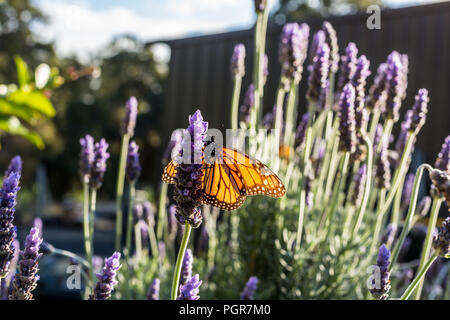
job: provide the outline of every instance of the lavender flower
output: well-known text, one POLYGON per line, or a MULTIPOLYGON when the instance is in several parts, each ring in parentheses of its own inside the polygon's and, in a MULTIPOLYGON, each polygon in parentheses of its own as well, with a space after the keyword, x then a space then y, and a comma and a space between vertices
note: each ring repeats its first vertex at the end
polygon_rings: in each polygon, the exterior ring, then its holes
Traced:
POLYGON ((92 258, 92 267, 95 274, 100 273, 102 269, 103 261, 103 260, 100 256, 94 255, 92 258))
POLYGON ((95 143, 94 148, 94 158, 91 171, 90 176, 89 184, 92 189, 99 189, 103 182, 103 177, 106 170, 106 160, 111 156, 107 151, 109 145, 106 143, 105 139, 101 139, 99 142, 95 143))
POLYGON ((258 278, 255 276, 251 276, 253 277, 250 277, 245 286, 245 287, 242 292, 240 298, 242 300, 253 300, 254 298, 254 294, 256 290, 258 282, 258 278))
POLYGON ((309 119, 309 113, 305 113, 302 117, 302 119, 299 124, 296 130, 294 146, 295 150, 300 151, 302 150, 304 146, 305 140, 306 131, 309 119))
POLYGON ((412 113, 410 129, 411 132, 418 132, 424 124, 426 120, 426 115, 428 111, 428 101, 429 103, 428 91, 425 88, 419 89, 418 93, 415 98, 415 103, 412 108, 412 113))
POLYGON ((128 180, 132 183, 135 183, 139 176, 142 168, 139 161, 139 147, 134 140, 129 143, 128 149, 126 167, 126 176, 128 180))
POLYGON ((233 78, 237 77, 242 78, 245 74, 245 58, 246 52, 245 47, 242 43, 235 45, 234 50, 231 59, 230 67, 231 71, 231 74, 233 78))
POLYGON ((329 71, 329 58, 330 50, 327 44, 323 44, 322 46, 318 48, 316 57, 314 58, 313 63, 309 68, 310 74, 308 80, 308 89, 306 94, 308 99, 317 103, 319 99, 320 94, 323 88, 326 88, 327 84, 327 78, 329 71))
POLYGON ((159 300, 160 282, 161 281, 157 278, 155 278, 152 282, 152 283, 148 290, 147 295, 147 300, 159 300))
POLYGON ((329 101, 329 92, 330 94, 329 85, 329 80, 326 80, 325 87, 321 88, 320 94, 317 103, 317 111, 320 111, 318 112, 325 110, 329 101))
POLYGON ((182 146, 182 162, 178 165, 175 180, 175 185, 174 198, 177 204, 176 211, 176 216, 178 221, 183 224, 187 221, 192 227, 196 228, 202 223, 202 216, 199 208, 202 203, 202 180, 203 176, 202 163, 202 158, 204 142, 208 125, 203 119, 198 109, 193 115, 189 117, 189 126, 183 137, 182 146))
POLYGON ((275 122, 274 124, 276 115, 277 107, 278 106, 274 105, 273 109, 269 112, 265 114, 262 120, 262 126, 268 130, 272 130, 274 128, 275 122))
POLYGON ((79 173, 81 177, 83 183, 88 183, 91 172, 94 160, 94 140, 92 136, 86 135, 85 137, 80 139, 81 149, 79 159, 79 173))
POLYGON ((5 172, 4 176, 7 177, 11 172, 15 172, 21 174, 23 162, 20 156, 18 155, 17 155, 12 158, 8 167, 6 171, 5 172))
POLYGON ((353 189, 351 193, 351 204, 356 207, 359 207, 361 203, 364 190, 365 183, 367 176, 367 168, 366 164, 363 164, 358 170, 357 174, 355 175, 354 180, 353 189))
POLYGON ((388 248, 384 244, 380 247, 377 260, 377 264, 375 266, 379 268, 380 274, 381 279, 374 279, 373 288, 369 290, 373 297, 379 300, 385 300, 388 298, 388 294, 390 289, 390 274, 388 271, 388 267, 390 263, 389 258, 390 260, 390 252, 388 248))
POLYGON ((388 190, 390 188, 391 172, 390 165, 388 157, 387 143, 387 139, 382 139, 381 143, 383 144, 376 164, 376 184, 379 189, 384 189, 388 190))
POLYGON ((120 253, 114 252, 112 256, 104 259, 104 266, 101 273, 97 274, 97 282, 94 288, 94 292, 90 295, 89 300, 106 300, 110 297, 115 285, 118 283, 116 279, 116 275, 121 266, 120 263, 120 253))
POLYGON ((36 288, 39 277, 37 276, 38 268, 38 260, 42 254, 39 253, 40 246, 43 240, 39 235, 39 229, 32 227, 29 234, 26 238, 24 250, 21 253, 21 258, 19 262, 19 272, 14 278, 12 289, 9 299, 12 300, 33 300, 33 296, 32 291, 36 288))
MULTIPOLYGON (((340 70, 339 77, 336 89, 337 93, 339 94, 347 83, 351 82, 354 76, 356 69, 356 65, 358 60, 357 56, 358 52, 358 48, 356 46, 354 42, 349 42, 347 46, 345 51, 345 55, 341 57, 341 66, 340 70)), ((354 83, 352 83, 355 87, 354 83)))
POLYGON ((449 175, 445 172, 438 169, 434 169, 430 174, 430 178, 432 182, 431 195, 434 197, 445 197, 445 198, 449 203, 450 193, 450 175, 449 175))
POLYGON ((378 146, 381 140, 383 133, 383 126, 380 122, 376 127, 374 139, 373 145, 373 149, 376 150, 378 149, 378 146))
POLYGON ((167 165, 171 159, 175 158, 180 152, 181 148, 181 143, 183 135, 183 130, 181 129, 177 129, 172 132, 171 139, 164 153, 162 158, 162 162, 163 166, 167 165))
POLYGON ((193 257, 191 249, 187 249, 183 258, 182 267, 180 277, 180 284, 186 284, 189 279, 191 278, 192 274, 193 257))
POLYGON ((258 12, 256 13, 263 12, 265 9, 267 4, 267 0, 254 0, 255 11, 258 12))
POLYGON ((126 111, 125 116, 122 123, 121 131, 122 135, 129 135, 130 137, 134 135, 134 131, 136 123, 136 119, 138 111, 138 100, 133 96, 132 95, 126 103, 125 107, 126 111))
POLYGON ((323 140, 321 141, 320 141, 316 152, 314 152, 311 158, 312 164, 313 164, 313 168, 314 176, 318 176, 320 170, 322 166, 322 162, 325 155, 326 149, 326 144, 323 140))
POLYGON ((434 166, 435 168, 445 172, 449 175, 450 175, 450 135, 446 137, 441 149, 435 161, 434 166))
POLYGON ((340 97, 339 106, 339 112, 340 124, 339 133, 340 131, 339 150, 347 152, 354 153, 356 149, 355 107, 354 105, 355 97, 355 90, 351 84, 346 84, 343 89, 342 93, 340 97))
POLYGON ((378 66, 377 73, 373 84, 369 90, 368 100, 366 104, 366 108, 370 111, 375 109, 379 110, 383 110, 386 98, 388 84, 387 80, 388 76, 388 63, 383 63, 378 66))
POLYGON ((434 234, 432 245, 439 255, 440 256, 446 258, 450 258, 450 217, 447 217, 442 223, 442 225, 439 231, 435 236, 434 234))
POLYGON ((9 267, 15 251, 13 244, 16 232, 15 227, 13 224, 17 193, 20 189, 19 185, 20 173, 12 172, 3 181, 2 187, 0 190, 0 279, 5 278, 9 271, 9 267))
POLYGON ((406 176, 405 181, 403 187, 401 198, 401 209, 405 211, 408 207, 410 202, 413 184, 415 176, 415 174, 411 173, 406 176))
POLYGON ((326 42, 328 45, 330 49, 329 61, 330 68, 330 72, 335 73, 338 71, 339 54, 339 50, 336 32, 332 25, 327 21, 324 21, 321 28, 325 33, 326 38, 326 42))
POLYGON ((309 32, 309 27, 305 24, 300 25, 296 23, 289 23, 284 25, 281 36, 279 52, 279 59, 281 66, 281 72, 284 79, 284 88, 287 92, 290 86, 293 81, 296 82, 300 81, 303 68, 303 63, 306 57, 307 48, 309 32))
POLYGON ((35 219, 34 217, 33 223, 33 227, 37 228, 39 231, 39 237, 43 238, 42 237, 43 223, 43 222, 41 218, 40 217, 36 217, 35 219))
POLYGON ((364 104, 365 102, 365 90, 366 80, 370 73, 369 67, 371 62, 362 54, 357 61, 355 68, 355 71, 351 80, 352 85, 355 87, 356 96, 355 97, 355 109, 356 127, 360 129, 360 128, 364 127, 367 120, 367 114, 365 114, 364 104))
POLYGON ((6 276, 5 278, 0 279, 0 283, 5 285, 5 287, 0 290, 1 294, 0 300, 7 300, 12 288, 12 284, 14 280, 16 273, 16 269, 19 257, 20 251, 20 245, 19 240, 15 239, 12 244, 13 250, 14 248, 14 253, 9 265, 9 271, 6 276))
MULTIPOLYGON (((410 133, 411 124, 412 122, 413 112, 412 110, 408 110, 405 115, 405 117, 401 124, 401 130, 399 134, 395 145, 395 149, 400 156, 404 151, 406 144, 408 137, 409 139, 410 133)), ((412 153, 413 149, 411 149, 412 153)))
POLYGON ((177 298, 177 300, 197 300, 200 298, 199 293, 199 288, 203 281, 199 280, 199 276, 197 273, 196 275, 188 279, 188 280, 185 284, 180 286, 180 294, 177 298))
POLYGON ((385 107, 383 111, 387 119, 392 119, 395 123, 399 118, 399 111, 401 104, 402 92, 404 84, 402 74, 402 65, 400 59, 399 54, 394 51, 388 57, 388 73, 387 77, 388 85, 385 107))
POLYGON ((326 44, 326 36, 324 31, 322 30, 320 30, 315 33, 310 47, 309 54, 309 61, 311 65, 313 62, 313 60, 316 55, 318 48, 322 46, 325 42, 326 44))
POLYGON ((255 88, 253 84, 250 84, 247 90, 243 103, 240 107, 239 112, 240 112, 239 116, 241 121, 243 121, 247 123, 250 121, 250 117, 251 111, 254 107, 255 106, 255 102, 254 98, 255 96, 254 92, 255 88))

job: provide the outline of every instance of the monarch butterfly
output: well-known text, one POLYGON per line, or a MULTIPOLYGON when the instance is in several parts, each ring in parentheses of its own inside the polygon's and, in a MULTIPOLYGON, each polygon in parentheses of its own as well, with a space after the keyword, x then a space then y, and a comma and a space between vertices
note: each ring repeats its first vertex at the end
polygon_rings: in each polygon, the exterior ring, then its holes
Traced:
MULTIPOLYGON (((277 175, 261 162, 237 150, 225 147, 221 147, 221 154, 209 163, 203 159, 202 202, 228 211, 236 209, 242 205, 247 196, 256 195, 264 195, 276 198, 284 196, 286 192, 285 187, 277 175)), ((177 164, 173 159, 165 168, 161 179, 166 183, 171 184, 175 184, 175 179, 177 164)))

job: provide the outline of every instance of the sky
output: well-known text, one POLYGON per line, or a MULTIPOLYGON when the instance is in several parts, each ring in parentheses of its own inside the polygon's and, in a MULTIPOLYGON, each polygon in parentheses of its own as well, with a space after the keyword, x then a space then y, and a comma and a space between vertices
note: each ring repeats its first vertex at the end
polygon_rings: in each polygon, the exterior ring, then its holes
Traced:
MULTIPOLYGON (((253 0, 32 0, 33 4, 42 10, 49 19, 48 25, 33 25, 34 30, 43 41, 55 41, 57 53, 63 56, 75 54, 82 60, 89 59, 90 54, 104 47, 114 35, 130 33, 145 41, 181 37, 243 29, 249 28, 254 23, 253 0)), ((387 0, 388 6, 399 7, 434 2, 429 0, 387 0)), ((269 0, 269 8, 273 9, 277 6, 278 0, 269 0)))

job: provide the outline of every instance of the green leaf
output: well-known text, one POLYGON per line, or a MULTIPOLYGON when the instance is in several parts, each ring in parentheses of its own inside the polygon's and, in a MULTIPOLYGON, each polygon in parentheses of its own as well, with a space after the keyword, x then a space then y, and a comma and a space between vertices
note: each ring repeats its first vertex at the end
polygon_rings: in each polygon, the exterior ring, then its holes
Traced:
POLYGON ((8 100, 15 104, 30 108, 43 114, 52 118, 55 114, 55 110, 52 104, 48 98, 40 91, 33 91, 29 92, 20 90, 17 90, 8 96, 8 100))
POLYGON ((25 106, 21 105, 14 104, 7 100, 3 98, 0 98, 0 115, 16 116, 28 122, 33 118, 35 112, 31 109, 25 106))
POLYGON ((30 75, 27 65, 23 59, 19 56, 17 54, 14 58, 17 70, 17 74, 19 86, 21 88, 25 86, 29 83, 31 78, 30 75))
POLYGON ((30 130, 26 127, 21 124, 20 120, 16 117, 10 117, 8 118, 0 118, 0 129, 6 132, 14 135, 18 135, 23 137, 32 143, 38 148, 42 150, 44 147, 44 143, 41 137, 36 133, 30 130))

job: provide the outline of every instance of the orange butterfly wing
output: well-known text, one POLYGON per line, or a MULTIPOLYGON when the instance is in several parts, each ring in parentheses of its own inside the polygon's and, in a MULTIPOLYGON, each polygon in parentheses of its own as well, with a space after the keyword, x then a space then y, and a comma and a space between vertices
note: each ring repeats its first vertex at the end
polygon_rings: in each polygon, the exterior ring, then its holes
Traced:
POLYGON ((225 164, 236 168, 240 173, 241 179, 246 188, 246 195, 263 195, 276 198, 283 197, 286 192, 285 188, 282 182, 275 173, 260 161, 240 152, 240 151, 223 147, 223 157, 225 164))
POLYGON ((173 160, 171 160, 164 169, 162 177, 162 181, 169 184, 174 184, 175 182, 174 178, 175 178, 176 173, 176 169, 177 163, 173 160))

